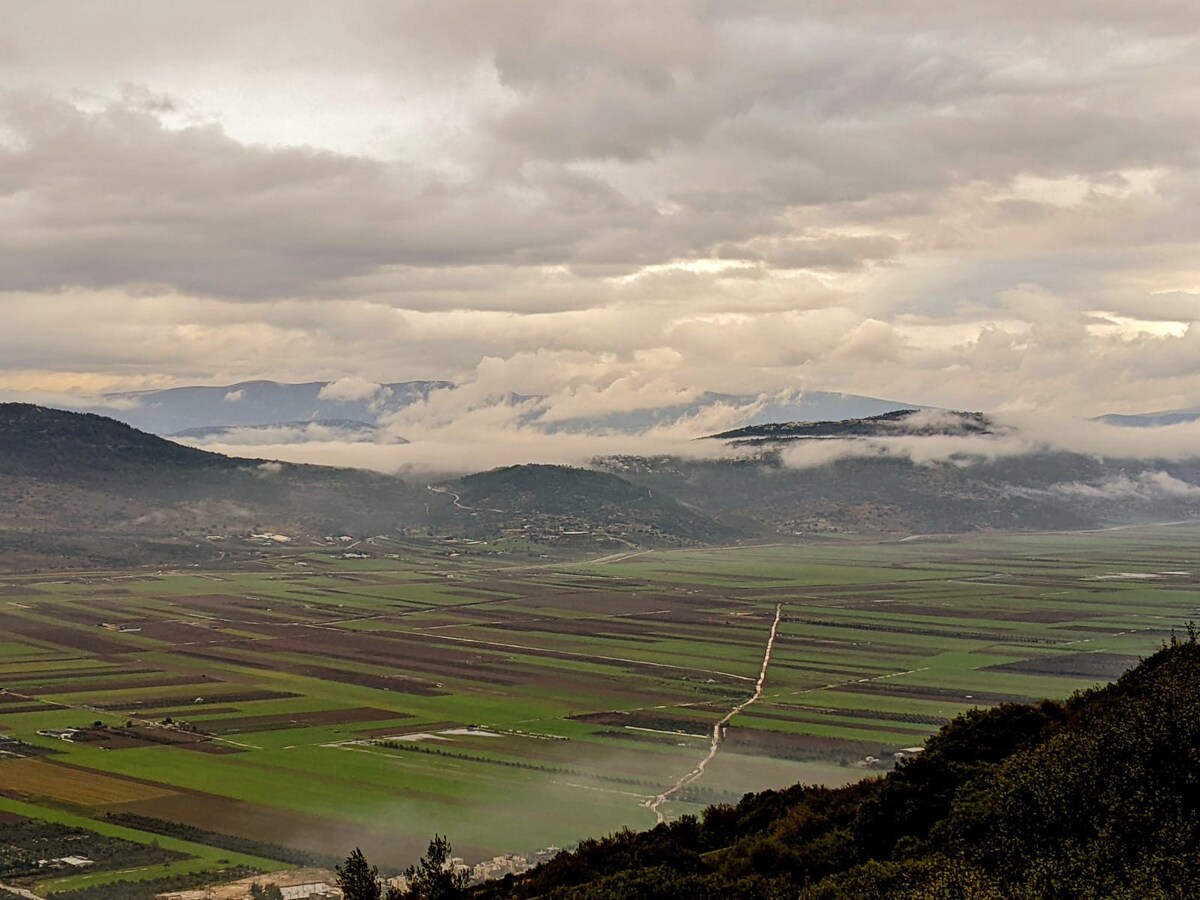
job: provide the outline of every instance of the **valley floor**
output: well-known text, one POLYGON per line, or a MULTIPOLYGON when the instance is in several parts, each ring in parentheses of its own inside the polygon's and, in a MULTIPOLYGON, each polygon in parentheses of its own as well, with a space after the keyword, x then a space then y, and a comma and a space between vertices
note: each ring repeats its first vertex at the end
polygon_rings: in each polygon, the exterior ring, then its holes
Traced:
POLYGON ((1179 525, 1085 534, 950 537, 907 542, 822 539, 788 545, 618 554, 592 560, 527 564, 490 553, 490 546, 379 541, 365 558, 343 559, 329 551, 278 554, 259 571, 97 572, 47 576, 0 572, 0 849, 10 837, 14 860, 27 823, 56 823, 93 848, 88 866, 0 867, 0 880, 47 893, 97 887, 115 880, 178 878, 239 866, 258 871, 331 863, 359 844, 382 869, 399 869, 419 856, 433 832, 446 834, 469 863, 507 852, 530 853, 627 826, 645 827, 755 790, 801 782, 839 785, 885 770, 953 716, 972 707, 1065 694, 1115 676, 1152 651, 1200 610, 1199 526, 1179 525), (146 846, 176 852, 126 871, 146 846))

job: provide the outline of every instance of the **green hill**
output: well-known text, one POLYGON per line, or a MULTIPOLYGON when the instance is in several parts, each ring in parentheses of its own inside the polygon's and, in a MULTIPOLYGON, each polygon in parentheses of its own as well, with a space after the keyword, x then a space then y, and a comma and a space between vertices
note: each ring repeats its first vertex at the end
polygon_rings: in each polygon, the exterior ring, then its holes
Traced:
POLYGON ((235 469, 237 463, 226 457, 190 448, 137 430, 113 419, 93 414, 76 413, 21 403, 2 403, 0 407, 0 475, 11 477, 32 476, 74 483, 100 483, 112 476, 144 475, 149 471, 178 475, 187 472, 235 469))
POLYGON ((928 741, 925 752, 885 776, 835 790, 801 786, 746 796, 735 806, 711 806, 701 818, 688 818, 641 833, 628 831, 584 843, 519 880, 477 888, 477 898, 512 898, 706 900, 797 898, 804 900, 900 900, 1034 898, 1143 900, 1200 896, 1200 651, 1193 632, 1186 641, 1174 641, 1111 684, 1067 699, 973 711, 954 720, 928 741))
POLYGON ((397 478, 362 471, 234 458, 187 447, 140 431, 110 418, 22 404, 0 404, 0 547, 13 565, 46 566, 200 561, 224 555, 224 545, 206 540, 210 535, 228 536, 266 530, 304 539, 343 533, 366 535, 429 527, 456 519, 448 499, 432 497, 423 485, 408 484, 397 478))
POLYGON ((720 524, 705 513, 682 504, 658 489, 634 484, 611 473, 572 467, 548 465, 517 465, 470 475, 444 486, 459 497, 459 504, 474 513, 481 528, 528 526, 563 531, 609 531, 644 541, 657 539, 662 542, 712 542, 733 540, 741 534, 720 524))

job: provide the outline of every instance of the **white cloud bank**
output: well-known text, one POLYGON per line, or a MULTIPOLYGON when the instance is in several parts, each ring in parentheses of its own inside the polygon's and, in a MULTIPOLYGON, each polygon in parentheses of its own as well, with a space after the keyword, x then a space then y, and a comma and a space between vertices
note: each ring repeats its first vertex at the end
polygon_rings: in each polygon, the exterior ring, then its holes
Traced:
POLYGON ((1192 498, 1200 496, 1200 486, 1179 479, 1164 471, 1150 471, 1131 476, 1123 474, 1108 478, 1097 484, 1072 482, 1056 485, 1053 490, 1062 496, 1092 500, 1160 500, 1166 498, 1192 498))
POLYGON ((384 398, 390 394, 390 390, 382 385, 357 376, 346 376, 331 382, 322 387, 318 394, 319 399, 347 402, 369 401, 379 398, 384 398))
MULTIPOLYGON (((1089 420, 1062 419, 1027 414, 1000 418, 993 435, 902 435, 883 437, 798 441, 782 450, 783 463, 794 468, 817 467, 845 459, 887 458, 907 460, 917 465, 949 463, 966 466, 1007 457, 1059 451, 1076 453, 1108 460, 1177 461, 1200 458, 1200 421, 1153 428, 1127 428, 1089 420)), ((919 413, 908 420, 911 424, 946 422, 945 413, 919 413)))
MULTIPOLYGON (((521 463, 588 464, 593 458, 618 455, 671 456, 694 459, 733 458, 759 454, 759 448, 699 439, 743 424, 768 398, 742 406, 721 405, 634 432, 597 428, 569 431, 547 430, 561 417, 529 418, 553 399, 515 399, 456 391, 435 392, 430 399, 391 416, 377 434, 349 433, 324 423, 282 428, 247 428, 186 443, 222 453, 308 463, 365 468, 391 473, 462 473, 521 463), (401 437, 411 443, 393 443, 401 437)), ((1051 420, 1026 417, 997 424, 993 434, 963 433, 961 420, 941 411, 915 413, 908 421, 909 427, 950 429, 949 434, 901 434, 862 438, 823 438, 800 440, 783 445, 780 456, 785 467, 800 469, 816 468, 849 459, 895 459, 921 466, 949 464, 962 467, 1033 454, 1069 451, 1110 461, 1131 460, 1166 463, 1200 459, 1200 422, 1150 429, 1128 429, 1096 422, 1051 420)), ((1178 485, 1165 473, 1141 474, 1125 488, 1166 497, 1178 485)), ((1122 483, 1098 485, 1066 483, 1060 492, 1084 497, 1089 491, 1120 492, 1122 483)))

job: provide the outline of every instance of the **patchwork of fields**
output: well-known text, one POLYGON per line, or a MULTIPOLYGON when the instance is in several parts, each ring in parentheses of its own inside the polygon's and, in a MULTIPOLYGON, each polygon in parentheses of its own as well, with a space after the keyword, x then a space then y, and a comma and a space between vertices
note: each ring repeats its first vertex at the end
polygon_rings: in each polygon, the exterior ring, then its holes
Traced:
MULTIPOLYGON (((468 861, 507 851, 525 851, 656 820, 647 803, 683 778, 708 754, 714 725, 754 694, 777 609, 780 619, 760 698, 728 721, 719 751, 700 776, 661 807, 671 817, 753 790, 799 782, 841 783, 871 774, 862 761, 917 746, 951 716, 975 706, 1065 694, 1114 677, 1200 613, 1200 527, 1171 526, 1075 535, 982 536, 885 542, 825 538, 792 545, 625 554, 603 560, 528 565, 442 544, 375 544, 367 560, 282 551, 256 571, 113 572, 47 577, 0 575, 0 822, 49 821, 173 852, 136 870, 147 878, 227 865, 282 869, 281 846, 319 861, 359 845, 382 866, 402 866, 416 858, 433 832, 445 833, 468 861)), ((117 866, 46 873, 36 881, 50 892, 131 876, 117 866)))

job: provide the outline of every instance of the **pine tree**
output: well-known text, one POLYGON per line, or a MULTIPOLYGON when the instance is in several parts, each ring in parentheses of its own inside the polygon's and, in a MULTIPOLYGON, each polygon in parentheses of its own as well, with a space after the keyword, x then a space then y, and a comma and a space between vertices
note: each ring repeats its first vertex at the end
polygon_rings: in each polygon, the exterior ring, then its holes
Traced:
POLYGON ((356 847, 343 864, 336 867, 337 883, 343 892, 345 900, 382 900, 382 891, 377 868, 369 864, 360 849, 356 847))
POLYGON ((455 900, 463 896, 469 879, 465 872, 455 872, 450 863, 452 852, 450 843, 446 837, 435 835, 428 845, 427 852, 415 867, 411 865, 404 873, 410 885, 408 895, 411 900, 455 900))

